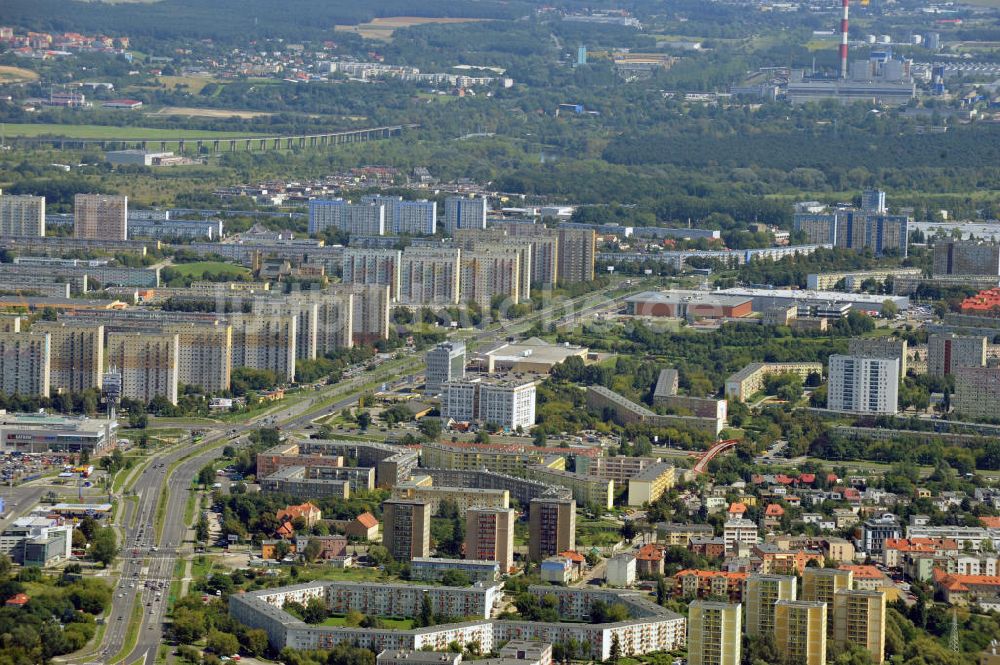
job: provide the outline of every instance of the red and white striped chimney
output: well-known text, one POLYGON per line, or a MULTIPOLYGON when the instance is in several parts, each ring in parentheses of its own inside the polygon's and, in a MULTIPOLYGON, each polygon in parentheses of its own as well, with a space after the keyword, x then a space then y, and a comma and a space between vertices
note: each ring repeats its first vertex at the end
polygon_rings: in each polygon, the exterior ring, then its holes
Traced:
POLYGON ((840 57, 840 79, 846 79, 848 75, 848 24, 849 0, 842 0, 841 40, 839 53, 840 57))

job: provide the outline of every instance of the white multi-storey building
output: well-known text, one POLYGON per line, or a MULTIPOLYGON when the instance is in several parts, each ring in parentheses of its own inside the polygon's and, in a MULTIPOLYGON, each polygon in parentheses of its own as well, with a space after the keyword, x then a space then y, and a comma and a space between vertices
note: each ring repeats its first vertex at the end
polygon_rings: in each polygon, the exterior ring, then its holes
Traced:
POLYGON ((443 384, 449 381, 465 378, 466 351, 464 342, 451 341, 440 344, 426 353, 425 390, 429 393, 435 393, 440 392, 443 384))
POLYGON ((320 233, 332 227, 354 236, 386 235, 386 215, 385 206, 380 203, 365 203, 354 204, 341 199, 310 201, 308 229, 309 233, 320 233))
POLYGON ((472 228, 485 229, 488 206, 487 200, 483 198, 448 197, 445 202, 445 214, 444 219, 446 232, 450 234, 457 229, 467 229, 472 228))
POLYGON ((366 195, 361 198, 361 204, 368 204, 383 205, 385 209, 385 227, 387 233, 397 235, 405 234, 412 235, 432 235, 436 232, 437 210, 435 202, 426 200, 410 201, 403 200, 402 197, 394 197, 375 195, 366 195))
POLYGON ((832 355, 829 362, 828 410, 852 413, 894 414, 898 411, 899 360, 895 358, 870 358, 842 355, 832 355))
POLYGON ((502 381, 488 382, 478 378, 448 381, 442 385, 442 418, 460 421, 476 421, 494 423, 508 430, 527 429, 534 425, 535 417, 536 387, 534 381, 502 381))

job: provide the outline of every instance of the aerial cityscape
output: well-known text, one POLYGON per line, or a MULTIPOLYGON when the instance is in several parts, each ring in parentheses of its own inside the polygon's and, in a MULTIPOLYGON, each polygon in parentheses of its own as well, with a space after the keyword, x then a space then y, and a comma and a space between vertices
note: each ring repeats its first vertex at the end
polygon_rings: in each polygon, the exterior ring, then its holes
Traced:
POLYGON ((3 0, 0 20, 0 665, 977 665, 1000 665, 1000 2, 996 0, 706 0, 372 0, 3 0))

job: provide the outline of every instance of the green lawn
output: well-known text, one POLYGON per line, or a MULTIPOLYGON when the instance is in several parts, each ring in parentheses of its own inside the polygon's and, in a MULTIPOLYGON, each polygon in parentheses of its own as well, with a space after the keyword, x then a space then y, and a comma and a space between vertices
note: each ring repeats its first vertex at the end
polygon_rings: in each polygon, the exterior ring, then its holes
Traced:
POLYGON ((244 267, 222 262, 208 261, 201 262, 183 263, 170 266, 170 270, 176 271, 179 275, 196 279, 200 279, 205 273, 223 274, 238 278, 242 276, 246 276, 250 274, 249 270, 244 267))
MULTIPOLYGON (((415 627, 415 621, 409 618, 391 617, 380 617, 381 622, 385 628, 396 630, 409 630, 415 627)), ((328 626, 346 626, 346 619, 345 615, 333 615, 325 620, 319 625, 328 626)))
POLYGON ((620 526, 613 522, 602 520, 577 520, 576 541, 578 546, 596 546, 601 547, 613 545, 621 540, 620 526))
POLYGON ((253 136, 253 133, 226 131, 169 129, 137 127, 123 127, 96 125, 71 125, 35 123, 3 123, 3 135, 8 138, 20 137, 27 138, 45 136, 53 136, 82 139, 121 139, 125 140, 144 139, 187 139, 253 136))

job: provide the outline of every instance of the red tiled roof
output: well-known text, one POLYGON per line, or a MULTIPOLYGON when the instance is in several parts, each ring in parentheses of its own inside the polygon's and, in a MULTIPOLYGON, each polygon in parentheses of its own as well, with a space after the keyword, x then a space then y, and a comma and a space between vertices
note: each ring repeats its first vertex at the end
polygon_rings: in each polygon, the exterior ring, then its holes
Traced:
POLYGON ((876 567, 872 565, 841 565, 838 569, 852 571, 855 579, 884 579, 888 577, 876 567))
POLYGON ((662 548, 655 544, 646 544, 641 547, 635 557, 640 560, 657 561, 662 560, 664 557, 662 548))
POLYGON ((765 510, 765 516, 772 517, 779 517, 784 515, 785 511, 783 507, 778 504, 769 504, 765 510))
POLYGON ((355 518, 364 528, 370 529, 378 526, 379 522, 370 512, 366 512, 359 515, 355 518))
POLYGON ((581 563, 585 561, 585 557, 576 551, 569 550, 560 553, 557 555, 568 559, 576 563, 581 563))
POLYGON ((980 523, 985 527, 990 528, 1000 528, 1000 517, 984 516, 979 518, 980 523))
POLYGON ((798 478, 799 482, 806 484, 810 484, 814 483, 816 479, 816 475, 813 473, 801 473, 798 478))
POLYGON ((728 511, 730 513, 745 513, 747 509, 746 505, 738 502, 734 502, 729 506, 728 511))
POLYGON ((5 604, 8 606, 22 606, 28 603, 30 599, 26 594, 22 593, 18 593, 8 599, 5 604))

